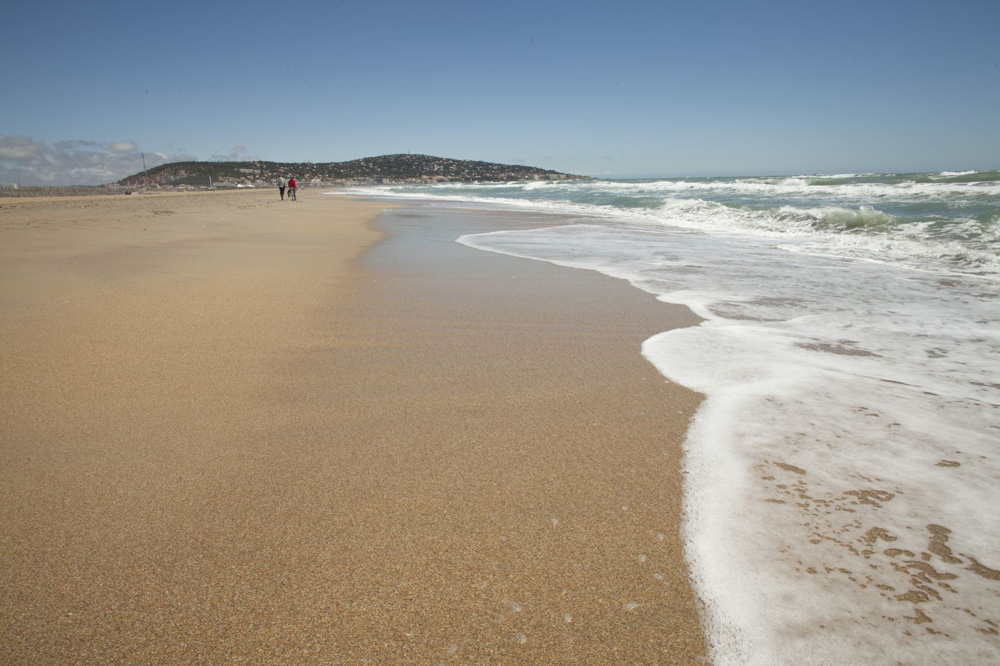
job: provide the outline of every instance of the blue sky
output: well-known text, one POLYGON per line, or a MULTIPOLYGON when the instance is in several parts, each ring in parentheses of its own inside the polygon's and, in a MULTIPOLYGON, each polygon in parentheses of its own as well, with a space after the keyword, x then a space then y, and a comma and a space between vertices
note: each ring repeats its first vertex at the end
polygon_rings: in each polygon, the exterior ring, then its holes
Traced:
POLYGON ((0 183, 105 183, 141 169, 140 152, 150 165, 184 159, 253 159, 326 162, 401 152, 524 164, 595 176, 734 175, 985 169, 1000 168, 1000 4, 997 0, 822 2, 696 2, 524 2, 347 0, 322 2, 56 2, 37 0, 5 12, 0 28, 0 183))

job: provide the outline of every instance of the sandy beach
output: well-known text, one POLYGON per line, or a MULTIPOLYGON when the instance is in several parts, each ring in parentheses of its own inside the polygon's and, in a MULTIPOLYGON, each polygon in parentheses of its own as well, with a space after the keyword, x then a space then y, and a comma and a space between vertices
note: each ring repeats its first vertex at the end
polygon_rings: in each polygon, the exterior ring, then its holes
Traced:
POLYGON ((681 544, 681 442, 700 396, 665 381, 639 353, 642 341, 661 330, 694 323, 693 315, 620 282, 592 273, 482 252, 451 242, 462 233, 531 224, 531 220, 353 200, 303 189, 296 204, 265 191, 0 201, 0 410, 0 655, 4 664, 272 663, 702 663, 705 651, 681 544))

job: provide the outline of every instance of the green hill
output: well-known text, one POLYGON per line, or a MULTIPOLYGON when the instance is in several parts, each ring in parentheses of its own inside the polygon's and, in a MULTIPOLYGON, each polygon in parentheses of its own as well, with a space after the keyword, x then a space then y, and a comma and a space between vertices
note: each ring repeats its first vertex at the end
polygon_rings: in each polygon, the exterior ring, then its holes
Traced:
POLYGON ((342 162, 318 163, 287 163, 264 161, 230 162, 213 162, 203 161, 170 163, 151 168, 146 174, 138 173, 118 181, 119 186, 139 187, 144 185, 148 176, 149 185, 157 187, 174 187, 183 186, 206 187, 210 184, 220 187, 273 186, 278 176, 294 176, 301 185, 371 184, 407 182, 497 182, 527 180, 557 180, 578 179, 582 177, 534 167, 452 159, 424 155, 394 154, 342 162))

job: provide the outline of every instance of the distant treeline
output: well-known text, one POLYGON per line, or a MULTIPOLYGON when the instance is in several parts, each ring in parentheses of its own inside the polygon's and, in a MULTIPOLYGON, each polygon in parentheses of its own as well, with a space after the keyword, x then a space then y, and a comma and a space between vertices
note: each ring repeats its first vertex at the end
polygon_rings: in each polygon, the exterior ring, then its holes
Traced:
POLYGON ((137 188, 114 184, 109 185, 87 186, 26 186, 0 185, 0 197, 44 197, 67 196, 110 195, 129 194, 137 188))

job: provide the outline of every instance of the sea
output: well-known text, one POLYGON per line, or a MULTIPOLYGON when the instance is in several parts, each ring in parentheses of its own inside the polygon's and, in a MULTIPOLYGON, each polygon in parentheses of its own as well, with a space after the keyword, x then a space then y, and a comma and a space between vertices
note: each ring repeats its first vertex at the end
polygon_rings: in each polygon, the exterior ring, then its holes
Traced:
POLYGON ((701 602, 711 662, 718 665, 899 664, 1000 664, 1000 170, 959 172, 556 181, 356 187, 348 193, 422 201, 424 205, 552 213, 552 222, 539 228, 468 235, 454 240, 472 248, 603 273, 696 313, 704 320, 697 326, 662 332, 646 340, 640 351, 667 379, 705 395, 685 441, 684 539, 693 583, 701 602))

